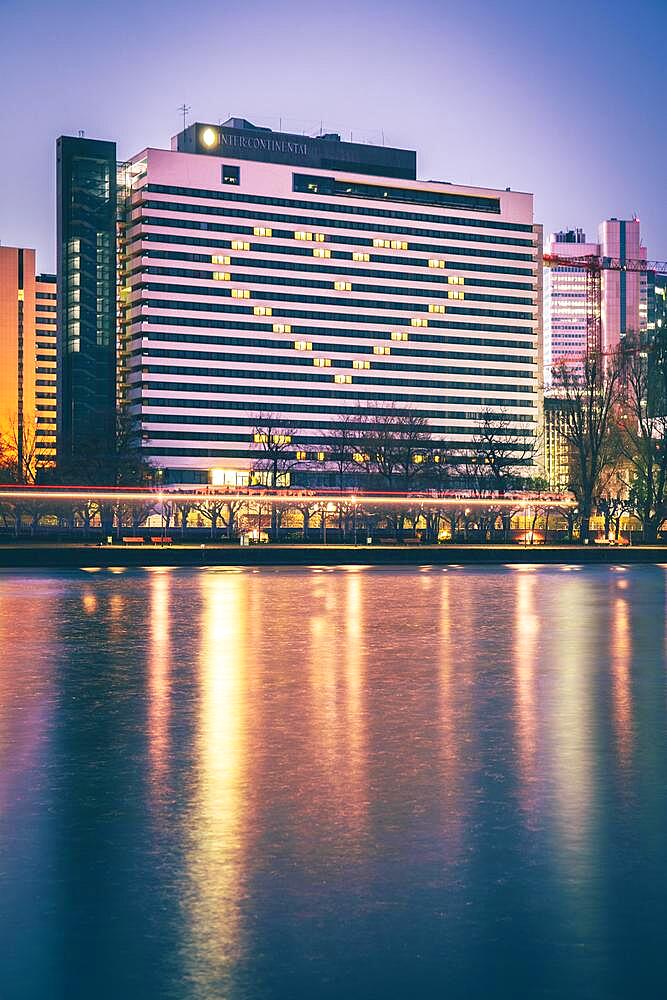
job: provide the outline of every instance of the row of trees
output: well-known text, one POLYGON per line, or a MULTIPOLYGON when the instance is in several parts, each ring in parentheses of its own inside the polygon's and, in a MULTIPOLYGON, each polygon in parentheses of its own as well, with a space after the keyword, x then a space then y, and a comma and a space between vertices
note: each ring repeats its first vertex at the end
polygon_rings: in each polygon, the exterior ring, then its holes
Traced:
MULTIPOLYGON (((397 491, 464 488, 479 496, 519 489, 544 489, 548 484, 535 473, 539 466, 540 439, 534 427, 501 409, 481 411, 467 446, 458 448, 434 434, 427 418, 396 405, 365 407, 340 417, 331 430, 314 439, 271 413, 257 415, 252 435, 257 482, 276 489, 299 481, 298 472, 327 471, 341 491, 347 488, 397 491)), ((633 514, 640 522, 644 541, 654 542, 667 515, 667 348, 660 337, 649 343, 628 336, 612 354, 590 354, 576 365, 563 364, 552 373, 560 410, 558 431, 568 448, 568 486, 578 500, 578 538, 587 542, 593 513, 601 514, 610 528, 618 528, 622 514, 633 514)), ((61 459, 57 469, 41 469, 40 482, 58 484, 137 486, 157 484, 156 470, 145 462, 136 432, 125 415, 119 415, 115 445, 104 452, 92 434, 89 442, 80 442, 75 461, 61 459)), ((34 482, 38 479, 36 442, 32 432, 19 442, 10 435, 0 439, 0 479, 9 482, 34 482)), ((276 535, 279 515, 275 507, 271 525, 276 535)))
POLYGON ((648 344, 633 335, 625 339, 616 351, 606 354, 591 354, 575 366, 563 364, 554 372, 554 388, 561 402, 560 433, 567 445, 569 454, 569 486, 579 501, 580 539, 585 542, 589 538, 591 517, 596 512, 603 515, 607 524, 618 524, 623 513, 634 515, 640 521, 643 541, 654 543, 667 514, 667 348, 661 337, 648 344))
POLYGON ((480 413, 470 443, 456 447, 434 434, 426 418, 393 404, 389 406, 360 406, 359 411, 342 415, 315 445, 296 425, 289 424, 274 414, 258 416, 253 432, 253 446, 258 455, 255 466, 267 486, 279 489, 300 471, 332 470, 339 490, 356 486, 362 488, 374 486, 391 491, 407 491, 425 488, 449 488, 454 484, 481 493, 491 490, 501 492, 521 485, 525 488, 546 485, 534 475, 539 443, 535 429, 528 424, 524 430, 516 427, 516 417, 504 410, 486 409, 480 413))

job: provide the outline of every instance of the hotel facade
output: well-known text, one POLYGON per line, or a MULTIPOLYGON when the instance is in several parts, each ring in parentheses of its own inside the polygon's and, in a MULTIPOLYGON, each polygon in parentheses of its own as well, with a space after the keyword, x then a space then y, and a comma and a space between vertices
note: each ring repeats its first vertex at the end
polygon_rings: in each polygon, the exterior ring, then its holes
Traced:
POLYGON ((533 195, 419 180, 413 151, 341 142, 339 136, 303 137, 259 129, 240 118, 220 126, 197 122, 173 138, 171 150, 146 149, 120 167, 119 396, 138 424, 145 457, 172 483, 245 485, 260 457, 262 424, 284 425, 294 443, 291 482, 324 486, 336 484, 328 449, 342 422, 372 422, 384 410, 425 418, 438 450, 460 455, 472 448, 481 412, 491 408, 509 416, 513 435, 535 437, 540 420, 541 314, 541 235, 533 220, 533 195))

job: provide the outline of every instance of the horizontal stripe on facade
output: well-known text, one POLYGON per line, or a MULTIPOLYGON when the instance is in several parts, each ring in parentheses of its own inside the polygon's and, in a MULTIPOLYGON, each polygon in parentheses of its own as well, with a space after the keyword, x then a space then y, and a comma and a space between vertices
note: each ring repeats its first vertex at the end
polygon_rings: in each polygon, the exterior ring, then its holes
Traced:
MULTIPOLYGON (((398 309, 402 306, 411 313, 425 313, 430 325, 434 326, 441 321, 430 318, 439 314, 429 313, 427 303, 401 303, 352 298, 347 292, 345 298, 258 291, 254 290, 251 304, 235 307, 235 311, 251 315, 256 304, 280 302, 302 304, 326 305, 336 309, 346 306, 349 310, 360 308, 383 310, 398 309)), ((150 292, 190 295, 199 295, 210 299, 223 298, 232 298, 231 289, 223 289, 166 283, 146 282, 134 287, 150 292)), ((478 316, 491 318, 514 319, 532 322, 535 318, 534 314, 517 311, 472 308, 449 306, 445 315, 456 316, 478 316)), ((166 300, 167 305, 159 307, 183 310, 229 311, 229 306, 214 302, 166 300)), ((381 322, 381 318, 370 315, 364 318, 348 313, 332 313, 317 317, 360 322, 381 322)), ((411 316, 407 313, 401 316, 396 315, 384 320, 395 325, 410 327, 411 316)), ((299 315, 297 310, 274 309, 273 314, 282 316, 299 315)), ((132 298, 131 307, 136 309, 142 302, 153 306, 153 300, 132 298)))
MULTIPOLYGON (((423 268, 422 272, 413 272, 406 269, 384 270, 378 268, 360 267, 358 262, 353 261, 352 252, 333 251, 329 258, 314 258, 311 250, 305 250, 300 246, 299 255, 308 257, 311 263, 292 260, 293 248, 280 247, 281 250, 289 250, 287 261, 249 257, 250 251, 244 252, 243 256, 230 255, 230 263, 223 267, 230 270, 235 267, 280 270, 327 274, 335 276, 343 275, 347 278, 369 277, 397 282, 402 281, 427 283, 449 291, 451 287, 444 269, 428 267, 429 258, 418 258, 405 261, 406 265, 423 268), (341 266, 324 262, 337 260, 352 263, 350 270, 342 271, 341 266)), ((212 264, 216 270, 223 265, 213 265, 211 259, 213 255, 161 250, 143 250, 136 254, 137 259, 142 258, 212 264)), ((524 291, 536 295, 536 283, 520 282, 510 282, 466 277, 464 291, 471 287, 495 287, 510 290, 524 291)), ((143 266, 135 268, 131 266, 131 274, 138 273, 144 270, 143 266)), ((518 301, 534 302, 532 298, 518 301)), ((211 271, 205 273, 210 277, 211 271)))
POLYGON ((342 202, 322 202, 300 199, 280 198, 219 190, 213 190, 162 185, 149 183, 138 190, 143 191, 206 199, 238 202, 251 204, 339 213, 422 222, 427 222, 520 232, 533 233, 532 225, 492 220, 450 216, 442 216, 432 213, 418 213, 349 204, 342 202))
MULTIPOLYGON (((183 218, 174 219, 167 216, 152 216, 142 215, 131 219, 128 223, 129 228, 139 225, 150 225, 156 227, 192 228, 214 232, 226 232, 244 236, 254 236, 254 226, 250 226, 230 223, 225 224, 199 221, 183 218)), ((523 254, 470 247, 461 247, 440 243, 422 242, 413 244, 409 249, 419 252, 431 251, 435 253, 529 262, 537 264, 536 256, 529 254, 523 254)), ((370 237, 365 238, 332 234, 328 238, 329 243, 360 246, 366 248, 370 248, 374 245, 370 237)), ((166 203, 149 203, 143 206, 151 210, 198 213, 197 206, 178 205, 166 203)), ((293 239, 293 230, 274 230, 272 239, 293 239)), ((307 218, 293 220, 298 224, 316 226, 317 221, 307 218)), ((379 231, 373 227, 360 225, 353 228, 379 231)), ((439 234, 430 237, 424 232, 422 236, 431 240, 439 238, 439 234)))
MULTIPOLYGON (((134 405, 136 412, 140 412, 145 419, 153 419, 156 415, 147 413, 148 410, 166 408, 256 411, 258 404, 252 401, 220 398, 213 399, 172 397, 168 399, 146 395, 139 406, 134 405)), ((277 400, 271 400, 271 413, 284 414, 290 414, 290 422, 295 422, 295 417, 305 413, 327 413, 336 417, 345 416, 375 416, 378 412, 376 407, 364 405, 365 399, 353 405, 346 405, 347 399, 343 399, 335 406, 325 404, 311 405, 303 402, 293 403, 277 400)), ((394 415, 420 417, 427 419, 479 420, 479 409, 463 413, 456 410, 436 411, 414 407, 401 409, 400 402, 390 409, 394 415)), ((512 413, 510 417, 512 423, 535 423, 535 418, 532 414, 512 413)), ((182 414, 176 414, 176 423, 182 419, 182 414)), ((201 418, 205 423, 211 418, 207 415, 201 418)), ((164 419, 170 419, 170 414, 165 414, 164 419)), ((145 383, 145 387, 150 388, 150 383, 145 383)), ((514 405, 515 401, 511 400, 509 405, 514 405)), ((232 423, 235 418, 229 418, 232 423)))
MULTIPOLYGON (((136 395, 150 390, 175 392, 208 393, 222 400, 227 395, 236 394, 270 396, 284 396, 339 400, 342 405, 345 401, 356 400, 386 402, 399 405, 403 402, 428 403, 432 405, 464 405, 468 404, 482 408, 496 406, 503 408, 522 407, 537 409, 536 395, 528 399, 507 397, 463 396, 444 396, 404 392, 397 394, 370 390, 362 393, 352 385, 311 388, 304 386, 278 386, 264 385, 260 387, 232 382, 220 385, 197 383, 184 386, 179 382, 145 379, 140 379, 128 385, 131 403, 141 397, 136 395)), ((500 387, 491 385, 487 391, 497 391, 500 387)), ((479 392, 484 391, 484 387, 476 386, 479 392)))
MULTIPOLYGON (((248 354, 229 352, 186 351, 175 349, 139 349, 131 353, 130 358, 138 363, 133 367, 146 367, 152 358, 167 358, 221 362, 232 362, 258 366, 254 370, 256 377, 261 380, 265 365, 289 365, 312 368, 321 366, 314 365, 313 355, 326 348, 316 348, 314 344, 312 350, 305 351, 297 350, 292 347, 289 353, 284 352, 278 355, 256 354, 248 354)), ((364 360, 374 359, 371 369, 360 369, 354 368, 352 359, 334 358, 331 365, 325 367, 333 369, 344 369, 355 372, 378 371, 407 371, 433 373, 475 375, 481 376, 521 378, 531 380, 535 375, 534 371, 520 369, 508 371, 498 368, 477 368, 457 366, 398 363, 387 360, 387 356, 369 354, 364 360)))
MULTIPOLYGON (((221 249, 231 250, 231 239, 200 238, 184 234, 156 233, 143 230, 134 231, 130 230, 128 234, 127 245, 129 249, 147 243, 177 244, 210 248, 214 252, 221 249)), ((484 264, 467 261, 450 261, 444 260, 444 269, 518 276, 531 279, 531 287, 536 287, 535 270, 507 265, 484 264)), ((300 242, 294 245, 274 245, 267 241, 256 243, 251 240, 248 253, 280 254, 285 255, 299 254, 306 255, 308 244, 300 242)), ((371 263, 390 264, 400 267, 405 267, 405 257, 399 257, 392 254, 377 254, 367 241, 359 240, 349 240, 346 242, 362 245, 369 253, 371 263)), ((332 258, 351 259, 353 251, 332 251, 332 258)), ((148 220, 147 224, 159 226, 164 219, 148 220)), ((420 266, 420 259, 415 257, 410 259, 415 266, 420 266)), ((130 255, 136 255, 133 248, 130 255)), ((177 225, 167 220, 170 225, 177 225)), ((136 228, 136 222, 131 225, 136 228)))
MULTIPOLYGON (((442 280, 438 289, 367 284, 358 281, 356 273, 339 269, 332 269, 337 278, 326 280, 309 279, 234 271, 230 270, 230 265, 225 265, 225 271, 230 274, 230 281, 239 284, 270 285, 331 290, 335 280, 351 280, 353 292, 366 292, 380 296, 407 296, 411 295, 438 300, 445 299, 443 303, 449 312, 452 303, 461 301, 448 298, 448 291, 459 292, 465 295, 465 300, 525 306, 536 308, 536 302, 534 298, 520 296, 505 296, 472 292, 461 286, 453 286, 442 280)), ((141 265, 132 270, 131 275, 160 275, 207 281, 213 281, 213 270, 208 270, 146 266, 141 265)), ((213 286, 206 286, 214 294, 231 295, 231 290, 217 283, 213 286)), ((305 301, 309 301, 304 297, 298 296, 305 301)), ((423 305, 419 304, 418 308, 423 309, 423 305)), ((214 266, 218 270, 220 265, 214 266)))

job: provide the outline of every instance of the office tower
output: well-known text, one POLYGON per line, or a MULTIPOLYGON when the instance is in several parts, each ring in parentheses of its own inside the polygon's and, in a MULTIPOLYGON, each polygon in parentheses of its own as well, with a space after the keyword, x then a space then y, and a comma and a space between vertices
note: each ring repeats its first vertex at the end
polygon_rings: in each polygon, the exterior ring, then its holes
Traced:
MULTIPOLYGON (((544 350, 545 382, 547 386, 551 383, 553 370, 560 364, 582 356, 586 353, 587 341, 586 273, 582 268, 564 266, 546 267, 544 286, 544 350)), ((549 256, 574 257, 598 255, 598 244, 588 242, 582 229, 552 233, 548 241, 545 252, 549 256)))
MULTIPOLYGON (((576 229, 551 234, 545 251, 547 256, 570 257, 596 257, 601 264, 601 282, 600 315, 602 351, 606 353, 615 350, 626 336, 645 332, 648 320, 648 279, 645 270, 623 270, 622 263, 646 260, 647 252, 641 241, 639 220, 610 219, 600 223, 597 242, 587 242, 584 230, 576 229)), ((546 268, 544 302, 545 330, 544 342, 545 356, 545 385, 551 384, 553 368, 564 361, 571 365, 585 355, 587 347, 587 317, 590 305, 587 301, 587 272, 583 267, 560 265, 546 268)))
MULTIPOLYGON (((647 314, 647 293, 646 272, 618 269, 603 270, 602 281, 602 351, 611 351, 617 348, 622 339, 629 335, 638 335, 646 329, 647 314)), ((646 248, 641 244, 640 223, 638 219, 620 220, 614 218, 600 223, 598 235, 600 257, 617 260, 622 264, 627 261, 637 261, 646 260, 647 254, 646 248)))
POLYGON ((57 249, 58 313, 58 462, 66 467, 92 453, 103 454, 113 447, 115 427, 116 385, 116 150, 115 143, 82 138, 60 137, 57 143, 57 249))
POLYGON ((296 430, 292 482, 331 486, 335 481, 326 447, 343 418, 376 420, 379 408, 424 416, 445 450, 456 454, 471 448, 481 412, 489 408, 508 414, 514 434, 535 436, 539 407, 538 369, 540 236, 534 229, 532 194, 418 180, 414 151, 342 142, 337 134, 310 138, 257 128, 241 118, 222 125, 194 123, 173 139, 171 150, 145 149, 124 166, 121 260, 121 395, 139 424, 145 456, 172 482, 244 484, 258 458, 256 429, 267 417, 296 430))

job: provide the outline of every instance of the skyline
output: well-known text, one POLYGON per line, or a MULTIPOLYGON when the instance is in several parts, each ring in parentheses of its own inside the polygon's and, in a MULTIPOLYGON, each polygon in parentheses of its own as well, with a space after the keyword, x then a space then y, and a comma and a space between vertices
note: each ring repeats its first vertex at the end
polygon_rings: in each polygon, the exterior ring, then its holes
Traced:
POLYGON ((335 35, 328 9, 296 2, 281 11, 260 0, 230 14, 195 0, 185 22, 176 3, 145 3, 129 17, 130 4, 119 0, 112 22, 77 0, 61 4, 57 23, 42 0, 31 4, 31 32, 23 31, 27 7, 12 1, 3 5, 4 42, 0 42, 6 78, 24 81, 13 102, 0 110, 4 154, 0 162, 0 242, 36 248, 41 272, 55 269, 55 140, 60 133, 116 140, 120 160, 148 146, 164 148, 183 125, 177 108, 184 102, 191 107, 190 121, 220 121, 232 113, 277 130, 316 132, 320 126, 355 138, 418 150, 418 178, 534 192, 536 220, 544 224, 545 232, 579 225, 593 238, 602 218, 639 216, 649 258, 667 259, 667 214, 660 167, 667 148, 667 140, 657 132, 649 104, 667 90, 659 53, 641 50, 659 8, 653 1, 637 5, 631 25, 620 2, 581 9, 569 2, 536 14, 525 0, 516 0, 501 12, 479 0, 468 5, 463 20, 455 4, 420 0, 407 11, 375 2, 338 7, 335 35), (100 60, 96 42, 105 41, 105 57, 100 60), (231 34, 234 43, 216 44, 231 34))

